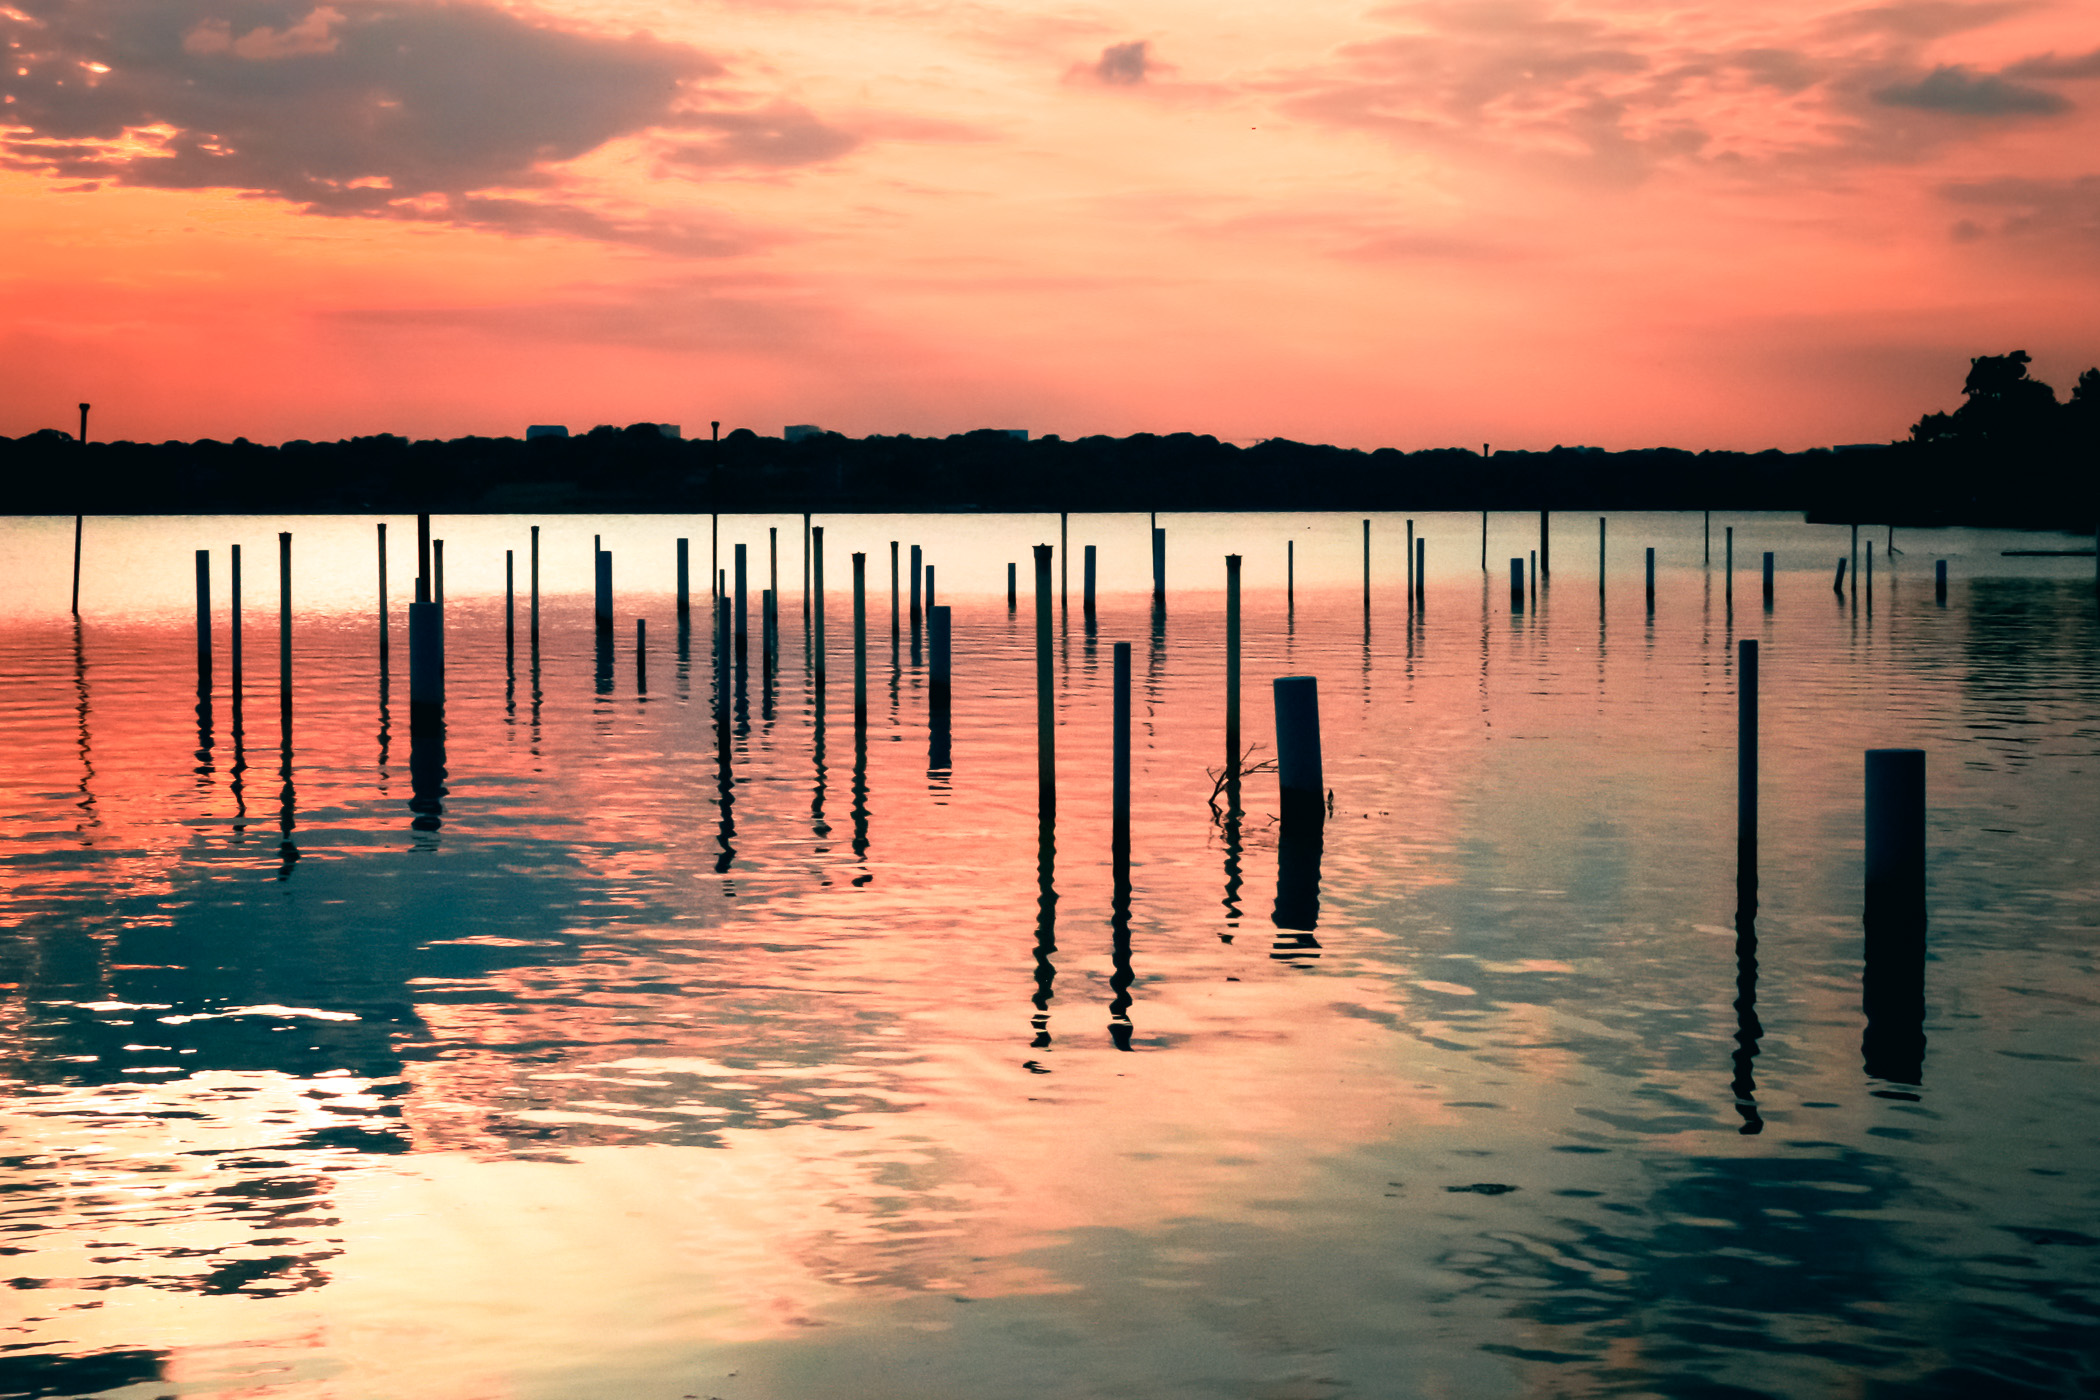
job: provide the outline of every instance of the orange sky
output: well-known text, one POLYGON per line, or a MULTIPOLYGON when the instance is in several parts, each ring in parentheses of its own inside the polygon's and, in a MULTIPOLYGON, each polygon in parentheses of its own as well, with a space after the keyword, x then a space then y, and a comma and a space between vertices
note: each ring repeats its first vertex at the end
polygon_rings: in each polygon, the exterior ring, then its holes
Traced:
POLYGON ((1665 5, 1638 0, 1328 3, 855 0, 573 0, 530 6, 475 0, 0 0, 9 64, 0 74, 0 435, 71 425, 77 400, 94 400, 97 438, 515 434, 530 422, 832 427, 853 434, 1016 426, 1068 435, 1183 430, 1379 445, 1796 446, 1898 437, 1922 411, 1956 403, 1968 356, 2025 347, 2062 393, 2100 350, 2100 159, 2100 18, 2081 0, 1900 0, 1886 4, 1665 5))

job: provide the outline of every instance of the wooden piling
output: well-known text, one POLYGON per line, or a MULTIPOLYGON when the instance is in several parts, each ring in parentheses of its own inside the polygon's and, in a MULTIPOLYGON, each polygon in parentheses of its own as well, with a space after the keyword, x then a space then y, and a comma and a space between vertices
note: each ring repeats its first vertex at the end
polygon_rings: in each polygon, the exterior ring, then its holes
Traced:
POLYGON ((1060 580, 1059 591, 1060 610, 1067 613, 1069 609, 1069 513, 1060 511, 1060 531, 1058 563, 1060 580))
POLYGON ((540 527, 535 525, 530 528, 529 584, 530 588, 530 635, 533 646, 536 652, 540 629, 539 544, 540 527))
POLYGON ((1655 605, 1655 551, 1653 546, 1646 548, 1645 559, 1646 591, 1647 610, 1652 615, 1655 605))
POLYGON ((739 541, 733 548, 734 572, 734 643, 737 662, 742 667, 746 656, 748 640, 747 593, 748 584, 747 569, 747 546, 739 541))
POLYGON ((925 568, 926 580, 926 604, 929 609, 935 605, 935 567, 929 563, 925 568))
MULTIPOLYGON (((1131 644, 1117 641, 1113 647, 1112 809, 1112 857, 1119 866, 1127 864, 1130 852, 1131 748, 1131 644)), ((1239 556, 1227 556, 1236 565, 1239 556)), ((1230 576, 1236 580, 1236 567, 1230 576)), ((1236 721, 1236 702, 1232 712, 1236 721)))
POLYGON ((675 541, 675 567, 676 613, 681 625, 685 625, 690 617, 689 560, 689 544, 686 538, 681 537, 675 541))
POLYGON ((778 668, 778 595, 775 589, 767 588, 761 593, 761 649, 764 674, 770 677, 778 668))
POLYGON ((432 541, 433 549, 433 600, 441 606, 444 601, 444 572, 443 539, 436 539, 432 541))
POLYGON ((1732 607, 1733 585, 1733 526, 1724 527, 1724 599, 1732 607))
POLYGON ((597 630, 602 634, 610 634, 613 628, 613 581, 611 552, 600 548, 595 550, 594 578, 595 582, 595 616, 597 630))
POLYGON ((1405 521, 1405 557, 1407 594, 1411 605, 1416 596, 1415 563, 1414 541, 1415 537, 1415 526, 1412 518, 1405 521))
POLYGON ((867 721, 867 668, 865 578, 865 552, 856 551, 851 554, 853 580, 854 712, 856 728, 864 731, 867 721))
POLYGON ((505 593, 504 604, 506 656, 510 656, 514 651, 515 639, 515 589, 514 550, 505 549, 505 593))
POLYGON ((1512 557, 1509 562, 1510 566, 1510 609, 1513 614, 1521 614, 1525 609, 1525 560, 1520 557, 1512 557))
POLYGON ((1154 604, 1163 608, 1166 598, 1166 534, 1164 529, 1155 526, 1151 533, 1154 604))
POLYGON ((378 522, 377 527, 377 553, 379 652, 383 666, 387 660, 390 646, 390 607, 388 593, 386 527, 385 522, 378 522))
POLYGON ((1945 605, 1947 598, 1947 560, 1938 558, 1935 562, 1935 601, 1940 605, 1945 605))
POLYGON ((1096 545, 1089 544, 1084 547, 1083 564, 1083 612, 1085 617, 1094 618, 1096 609, 1096 545))
POLYGON ((283 715, 288 719, 292 709, 292 535, 288 532, 279 533, 280 595, 280 702, 283 715))
POLYGON ((243 685, 242 584, 241 548, 238 544, 232 544, 229 551, 229 627, 230 687, 237 704, 243 685))
POLYGON ((1842 601, 1844 594, 1844 584, 1848 561, 1841 555, 1836 562, 1833 587, 1835 592, 1842 601))
POLYGON ((1599 527, 1598 540, 1598 552, 1599 562, 1598 575, 1600 598, 1600 606, 1606 592, 1607 568, 1607 518, 1600 516, 1598 522, 1599 527))
POLYGON ((647 694, 647 684, 646 619, 637 617, 635 649, 637 694, 647 694))
MULTIPOLYGON (((1241 555, 1229 554, 1226 558, 1226 706, 1225 713, 1226 769, 1228 781, 1236 780, 1241 756, 1240 692, 1241 688, 1241 555)), ((1127 644, 1118 643, 1118 654, 1127 666, 1127 644)))
POLYGON ((1540 528, 1535 587, 1550 580, 1550 511, 1543 509, 1540 512, 1540 528))
POLYGON ((1017 611, 1017 566, 1015 562, 1009 561, 1007 565, 1007 599, 1010 613, 1017 611))
POLYGON ((1774 603, 1774 552, 1768 551, 1763 553, 1762 566, 1762 583, 1763 601, 1768 610, 1774 603))
POLYGON ((894 655, 901 637, 900 619, 900 574, 899 541, 889 541, 890 560, 892 644, 894 665, 896 659, 894 655))
POLYGON ((1371 521, 1367 518, 1362 520, 1362 599, 1364 610, 1368 615, 1371 605, 1371 521))
POLYGON ((76 522, 73 557, 71 604, 71 614, 76 617, 79 615, 79 590, 82 554, 84 516, 76 513, 76 522))
POLYGON ((813 658, 816 676, 821 683, 827 672, 825 649, 824 606, 823 527, 812 527, 810 531, 812 579, 809 593, 813 658))
POLYGON ((910 547, 909 581, 910 620, 915 636, 921 626, 923 618, 922 603, 923 554, 921 546, 915 544, 910 547))
POLYGON ((1287 540, 1286 563, 1286 576, 1287 610, 1294 611, 1295 597, 1294 579, 1295 575, 1295 540, 1287 540))
POLYGON ((434 597, 431 580, 430 517, 428 513, 418 513, 417 518, 418 544, 417 563, 417 576, 423 587, 426 601, 434 597))
POLYGON ((1054 705, 1051 637, 1052 616, 1051 573, 1052 545, 1034 545, 1036 600, 1036 672, 1037 694, 1039 817, 1046 821, 1054 817, 1056 804, 1055 770, 1054 705))
POLYGON ((198 684, 199 693, 208 692, 211 685, 212 655, 210 593, 210 558, 208 550, 200 549, 195 551, 196 628, 198 684))
POLYGON ((1414 573, 1415 601, 1417 611, 1426 611, 1426 537, 1417 537, 1414 543, 1415 566, 1414 573))
POLYGON ((1759 642, 1741 639, 1738 644, 1738 916, 1753 916, 1757 905, 1759 805, 1759 642))

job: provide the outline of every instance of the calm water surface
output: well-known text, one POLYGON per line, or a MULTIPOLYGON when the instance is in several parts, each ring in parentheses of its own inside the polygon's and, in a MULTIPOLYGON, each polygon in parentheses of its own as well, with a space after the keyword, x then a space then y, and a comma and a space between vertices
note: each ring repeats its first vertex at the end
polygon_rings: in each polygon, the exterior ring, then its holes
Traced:
POLYGON ((1054 617, 1059 809, 1046 835, 1036 816, 1031 543, 1058 541, 1055 517, 835 517, 826 526, 827 677, 819 686, 804 631, 800 518, 723 518, 719 560, 749 544, 754 641, 721 744, 708 633, 680 634, 671 597, 674 537, 689 536, 705 610, 707 518, 445 518, 450 689, 441 731, 412 724, 405 676, 414 522, 392 521, 391 674, 381 668, 371 521, 231 518, 88 522, 81 623, 66 615, 71 521, 0 526, 0 734, 0 1056, 0 1395, 144 1397, 1110 1397, 2044 1395, 2100 1392, 2100 979, 2100 643, 2088 559, 2003 558, 2003 548, 2078 548, 2065 537, 1898 531, 1893 571, 1879 530, 1873 601, 1830 589, 1849 532, 1777 516, 1716 516, 1708 566, 1699 516, 1614 516, 1601 590, 1594 516, 1555 516, 1550 586, 1513 615, 1506 560, 1537 546, 1536 517, 1495 516, 1483 576, 1478 516, 1427 516, 1427 604, 1408 610, 1399 517, 1376 517, 1367 612, 1358 517, 1169 516, 1169 606, 1152 610, 1143 517, 1074 518, 1069 605, 1054 617), (1862 1012, 1861 750, 1885 744, 1928 750, 1931 926, 1923 1005, 1862 1012), (1210 805, 1224 746, 1223 566, 1246 555, 1245 736, 1270 753, 1269 677, 1319 676, 1333 809, 1315 878, 1280 881, 1273 777, 1251 779, 1238 822, 1210 805), (1734 921, 1735 640, 1763 644, 1763 907, 1749 938, 1734 921), (956 690, 947 742, 930 732, 924 659, 907 614, 891 634, 889 541, 923 545, 955 618, 956 690), (1125 904, 1108 865, 1111 646, 1135 650, 1134 871, 1125 904), (869 552, 869 718, 854 730, 849 551, 869 552), (769 684, 754 639, 770 526, 779 530, 783 668, 769 684), (200 704, 192 598, 194 549, 213 550, 214 674, 200 704), (292 707, 280 704, 276 535, 295 537, 292 707), (618 624, 601 652, 588 598, 592 535, 615 554, 618 624), (243 680, 231 687, 225 546, 244 545, 243 680), (1080 608, 1080 546, 1100 546, 1103 597, 1091 625, 1080 608), (524 595, 536 522, 544 599, 536 649, 524 595), (503 551, 516 551, 517 641, 505 647, 503 551), (1762 606, 1754 559, 1779 556, 1775 606, 1762 606), (637 677, 634 618, 649 620, 646 689, 637 677), (1021 610, 1005 604, 1006 561, 1021 561, 1021 610), (1651 616, 1640 551, 1660 557, 1651 616))

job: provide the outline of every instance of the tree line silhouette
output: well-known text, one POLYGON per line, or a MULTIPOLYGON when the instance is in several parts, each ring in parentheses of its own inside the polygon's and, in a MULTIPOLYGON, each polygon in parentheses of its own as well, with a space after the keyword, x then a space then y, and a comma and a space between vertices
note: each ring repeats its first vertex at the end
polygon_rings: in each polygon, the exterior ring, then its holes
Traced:
POLYGON ((1798 509, 1813 519, 2090 528, 2100 511, 2100 369, 2087 369, 2066 402, 2029 373, 2027 353, 1974 358, 1958 409, 1925 414, 1905 440, 1884 445, 1757 452, 1555 447, 1549 450, 1350 449, 1273 438, 1245 447, 1196 433, 1022 439, 991 429, 934 438, 817 433, 792 441, 736 429, 718 441, 668 438, 652 424, 597 428, 573 437, 411 440, 388 433, 329 442, 87 442, 55 429, 0 441, 10 513, 166 513, 252 511, 599 511, 1633 509, 1798 509))

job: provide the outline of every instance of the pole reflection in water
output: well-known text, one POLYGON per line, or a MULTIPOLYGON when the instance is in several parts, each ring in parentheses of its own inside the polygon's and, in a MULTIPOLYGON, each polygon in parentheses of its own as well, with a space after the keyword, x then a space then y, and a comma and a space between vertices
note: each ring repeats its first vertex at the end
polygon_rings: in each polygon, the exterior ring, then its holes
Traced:
POLYGON ((1744 1136, 1762 1133, 1764 1124, 1755 1100, 1756 1083, 1753 1071, 1763 1029, 1756 1011, 1758 966, 1755 909, 1742 908, 1737 911, 1737 934, 1735 946, 1737 969, 1735 1009, 1737 1016, 1735 1036, 1736 1048, 1732 1055, 1734 1074, 1731 1083, 1736 1109, 1743 1121, 1738 1131, 1744 1136))
MULTIPOLYGON (((1038 882, 1037 919, 1033 952, 1035 989, 1031 1000, 1034 1011, 1030 1021, 1034 1032, 1029 1048, 1043 1050, 1053 1046, 1049 1025, 1049 1008, 1054 997, 1056 940, 1055 823, 1047 813, 1038 820, 1038 882)), ((1037 1059, 1024 1061, 1024 1067, 1035 1073, 1049 1073, 1049 1069, 1037 1059)))
POLYGON ((856 725, 854 741, 854 763, 851 788, 852 799, 851 810, 853 829, 852 847, 856 862, 862 868, 851 882, 855 887, 866 886, 873 878, 868 866, 867 853, 870 846, 867 763, 867 737, 864 725, 856 725))
POLYGON ((1314 934, 1318 922, 1324 823, 1311 818, 1294 821, 1287 818, 1279 827, 1277 892, 1272 921, 1279 932, 1270 955, 1273 960, 1300 963, 1320 957, 1320 945, 1314 934))
POLYGON ((1132 1001, 1128 991, 1134 980, 1130 947, 1131 869, 1130 815, 1131 795, 1131 656, 1128 642, 1114 645, 1112 691, 1112 807, 1111 858, 1113 882, 1111 924, 1112 938, 1112 964, 1109 1033, 1117 1050, 1129 1051, 1132 1028, 1127 1014, 1132 1001))
MULTIPOLYGON (((83 846, 92 844, 91 831, 99 824, 92 785, 94 777, 90 731, 90 690, 84 650, 84 634, 82 624, 76 611, 72 624, 76 720, 77 734, 76 743, 81 772, 77 789, 81 797, 76 805, 81 815, 75 825, 76 837, 83 846)), ((234 783, 238 792, 239 766, 237 760, 234 783)))

